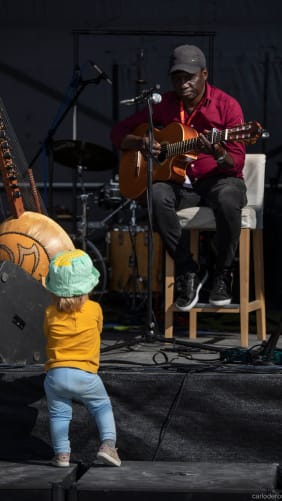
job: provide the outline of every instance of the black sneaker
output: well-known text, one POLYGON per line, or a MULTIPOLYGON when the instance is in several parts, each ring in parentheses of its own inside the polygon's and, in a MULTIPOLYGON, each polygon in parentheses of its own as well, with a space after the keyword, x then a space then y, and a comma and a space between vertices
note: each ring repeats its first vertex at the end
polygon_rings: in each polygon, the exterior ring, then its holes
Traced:
POLYGON ((222 273, 218 273, 215 277, 212 288, 209 298, 209 303, 215 306, 223 306, 231 304, 232 294, 232 275, 230 271, 227 271, 223 271, 222 273))
POLYGON ((203 277, 196 273, 188 273, 176 279, 176 299, 174 304, 177 309, 185 312, 191 310, 195 306, 199 299, 199 294, 200 290, 207 279, 208 275, 207 271, 203 277))

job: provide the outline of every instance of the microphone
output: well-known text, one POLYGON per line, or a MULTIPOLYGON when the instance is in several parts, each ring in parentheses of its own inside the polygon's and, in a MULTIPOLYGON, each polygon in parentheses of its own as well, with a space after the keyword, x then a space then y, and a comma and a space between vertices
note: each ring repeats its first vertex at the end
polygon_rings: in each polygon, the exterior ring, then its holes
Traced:
POLYGON ((157 104, 161 102, 162 98, 161 94, 157 93, 152 93, 152 89, 148 91, 145 91, 140 95, 133 98, 121 100, 119 104, 129 105, 138 104, 144 102, 148 97, 152 103, 157 104))
POLYGON ((108 84, 112 85, 112 81, 107 74, 107 73, 102 70, 97 64, 90 60, 89 59, 89 63, 93 69, 97 71, 99 74, 101 79, 104 79, 108 84))

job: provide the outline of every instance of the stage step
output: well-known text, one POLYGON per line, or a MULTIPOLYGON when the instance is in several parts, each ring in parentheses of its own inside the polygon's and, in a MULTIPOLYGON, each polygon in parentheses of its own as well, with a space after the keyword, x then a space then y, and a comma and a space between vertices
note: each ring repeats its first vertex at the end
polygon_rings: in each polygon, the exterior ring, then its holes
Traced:
POLYGON ((66 499, 66 493, 69 488, 76 480, 76 475, 77 465, 72 465, 68 468, 58 468, 51 466, 49 462, 41 461, 26 461, 24 462, 0 461, 0 501, 62 501, 66 499))
POLYGON ((135 500, 155 501, 160 500, 164 501, 182 499, 188 500, 211 501, 247 500, 264 499, 261 495, 275 495, 277 486, 277 474, 278 464, 260 463, 215 463, 201 462, 197 463, 173 462, 125 461, 120 468, 114 468, 97 465, 92 466, 71 489, 71 501, 117 500, 130 501, 135 500))

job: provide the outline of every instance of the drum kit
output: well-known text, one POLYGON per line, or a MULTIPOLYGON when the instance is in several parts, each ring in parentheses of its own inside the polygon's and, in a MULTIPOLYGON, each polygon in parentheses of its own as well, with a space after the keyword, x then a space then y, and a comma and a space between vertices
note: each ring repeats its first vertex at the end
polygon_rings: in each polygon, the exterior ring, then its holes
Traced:
MULTIPOLYGON (((145 294, 148 286, 148 274, 147 269, 148 257, 147 253, 148 245, 148 229, 146 224, 142 224, 144 217, 144 209, 134 200, 125 199, 120 193, 118 175, 97 189, 98 193, 86 193, 82 176, 84 171, 116 170, 117 160, 114 153, 103 147, 87 142, 71 140, 53 141, 53 155, 54 161, 78 171, 82 181, 80 198, 82 211, 79 217, 78 230, 72 237, 76 246, 85 250, 92 258, 94 264, 100 271, 100 282, 93 294, 98 300, 106 292, 127 294, 136 298, 145 294), (93 203, 107 211, 107 216, 101 220, 88 221, 89 206, 93 203), (107 250, 103 251, 97 245, 96 235, 101 234, 101 229, 106 238, 103 247, 107 250)), ((158 233, 153 233, 153 246, 154 250, 152 280, 152 292, 160 293, 162 280, 162 247, 158 233)))

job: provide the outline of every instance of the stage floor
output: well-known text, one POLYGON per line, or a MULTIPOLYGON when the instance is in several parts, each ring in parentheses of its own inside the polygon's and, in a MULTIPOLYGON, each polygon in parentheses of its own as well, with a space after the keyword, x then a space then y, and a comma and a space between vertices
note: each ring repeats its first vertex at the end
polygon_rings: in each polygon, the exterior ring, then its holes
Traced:
POLYGON ((279 465, 275 463, 248 464, 242 463, 232 463, 228 464, 203 462, 199 463, 175 462, 125 461, 120 468, 112 468, 99 464, 93 464, 85 473, 79 473, 78 465, 72 464, 67 468, 58 469, 51 466, 46 462, 8 462, 0 461, 1 472, 0 479, 0 501, 29 501, 40 498, 41 501, 81 501, 106 500, 129 501, 133 499, 140 501, 173 501, 177 500, 192 501, 250 501, 254 499, 280 499, 281 493, 279 486, 279 465))
MULTIPOLYGON (((124 296, 125 301, 119 303, 108 301, 104 303, 104 328, 102 336, 101 353, 101 369, 112 368, 117 366, 120 368, 139 367, 155 368, 167 370, 181 370, 182 365, 186 370, 200 366, 202 370, 209 369, 213 370, 227 368, 229 364, 274 365, 280 365, 280 355, 279 351, 282 347, 281 330, 281 311, 272 311, 267 314, 267 339, 263 342, 256 337, 255 313, 250 314, 249 348, 245 349, 240 349, 240 327, 238 314, 198 314, 198 329, 197 340, 189 339, 188 314, 178 313, 174 315, 174 334, 172 339, 165 339, 164 334, 162 306, 155 302, 151 317, 155 320, 155 327, 151 336, 148 329, 149 321, 145 301, 142 305, 141 299, 134 304, 126 303, 128 296, 124 296)), ((273 370, 281 370, 275 366, 273 370)))
MULTIPOLYGON (((136 499, 157 500, 164 496, 162 478, 168 467, 175 474, 168 479, 170 499, 212 500, 227 499, 250 500, 263 495, 280 496, 281 477, 282 409, 282 367, 273 356, 282 348, 280 336, 275 339, 271 360, 263 358, 264 346, 251 331, 249 349, 240 349, 240 336, 235 321, 230 314, 213 319, 204 314, 197 340, 191 342, 187 335, 187 319, 180 315, 175 321, 175 337, 171 340, 164 339, 161 321, 157 322, 157 333, 152 339, 146 335, 146 316, 143 311, 133 311, 129 308, 113 308, 107 304, 104 308, 104 328, 102 336, 100 374, 111 398, 117 425, 118 449, 124 466, 136 475, 136 469, 140 470, 140 465, 148 483, 145 494, 141 485, 136 499), (191 481, 182 492, 183 481, 191 475, 191 481), (220 489, 216 492, 212 491, 215 484, 220 489), (149 474, 156 484, 150 482, 149 474)), ((58 474, 50 469, 49 462, 53 454, 50 443, 47 408, 43 385, 45 375, 43 364, 0 364, 0 464, 1 468, 0 501, 27 501, 37 495, 43 500, 61 501, 70 487, 69 501, 93 499, 99 487, 99 499, 130 499, 138 493, 129 485, 127 492, 118 493, 123 476, 122 469, 103 471, 105 486, 95 483, 97 471, 93 468, 99 443, 96 426, 90 418, 85 408, 74 401, 70 436, 72 447, 72 470, 66 476, 65 485, 58 480, 58 474), (107 478, 112 478, 111 491, 107 490, 107 478), (17 488, 25 477, 25 489, 17 488), (34 471, 38 471, 37 484, 34 471)), ((280 311, 268 317, 268 342, 279 332, 280 311)))

